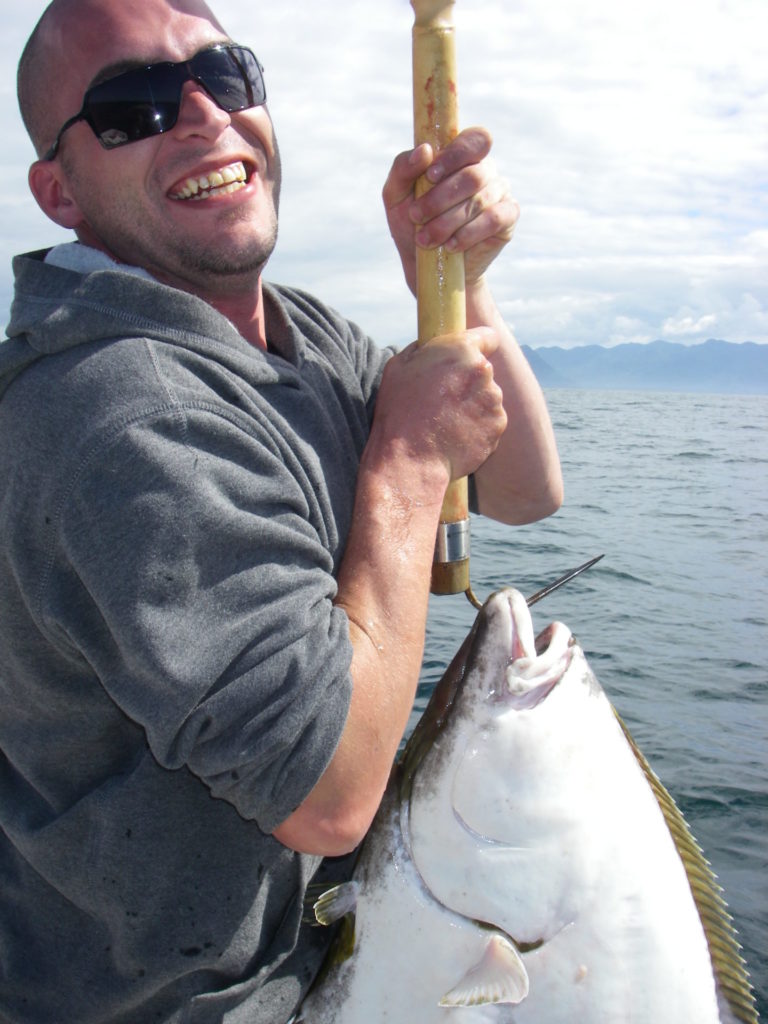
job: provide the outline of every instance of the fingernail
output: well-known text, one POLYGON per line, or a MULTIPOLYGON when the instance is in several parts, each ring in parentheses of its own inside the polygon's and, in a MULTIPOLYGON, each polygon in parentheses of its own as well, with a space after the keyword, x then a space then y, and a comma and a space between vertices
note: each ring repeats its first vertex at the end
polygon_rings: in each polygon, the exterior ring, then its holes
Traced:
POLYGON ((434 184, 439 182, 444 176, 445 172, 443 166, 439 164, 434 164, 427 170, 426 175, 428 180, 434 184))
POLYGON ((425 146, 427 145, 422 143, 412 150, 409 156, 409 164, 413 166, 423 163, 425 156, 425 146))

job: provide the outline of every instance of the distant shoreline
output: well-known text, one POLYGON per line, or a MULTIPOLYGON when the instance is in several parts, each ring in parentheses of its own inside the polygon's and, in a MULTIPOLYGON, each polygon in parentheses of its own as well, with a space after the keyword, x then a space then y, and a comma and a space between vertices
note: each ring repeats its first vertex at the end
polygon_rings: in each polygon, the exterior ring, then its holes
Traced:
POLYGON ((542 387, 596 390, 627 390, 664 392, 759 395, 768 394, 768 346, 752 342, 732 343, 710 338, 707 342, 693 345, 656 341, 644 344, 633 343, 609 347, 594 345, 565 348, 554 346, 531 347, 524 345, 522 349, 542 387))

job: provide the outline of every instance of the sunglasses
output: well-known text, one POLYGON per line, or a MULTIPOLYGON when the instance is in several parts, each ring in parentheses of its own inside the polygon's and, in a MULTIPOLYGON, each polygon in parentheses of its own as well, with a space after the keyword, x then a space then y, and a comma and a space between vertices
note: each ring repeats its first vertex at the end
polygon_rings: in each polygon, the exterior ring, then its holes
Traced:
POLYGON ((262 105, 266 100, 266 92, 260 64, 250 49, 234 45, 221 45, 201 52, 186 61, 157 63, 127 71, 94 86, 86 91, 81 110, 61 127, 53 144, 41 159, 48 162, 56 157, 64 131, 79 121, 87 122, 103 147, 108 150, 166 132, 176 124, 180 110, 183 85, 190 80, 197 82, 222 110, 231 113, 262 105))

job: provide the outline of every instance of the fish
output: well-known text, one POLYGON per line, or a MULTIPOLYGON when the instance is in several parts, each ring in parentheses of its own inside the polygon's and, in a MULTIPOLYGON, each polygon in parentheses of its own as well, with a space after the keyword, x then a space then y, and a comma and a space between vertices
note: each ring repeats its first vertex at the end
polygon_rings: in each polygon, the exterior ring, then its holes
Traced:
POLYGON ((717 879, 676 805, 630 736, 567 626, 554 621, 536 637, 529 607, 521 592, 510 588, 493 594, 482 607, 469 634, 436 689, 394 769, 375 820, 362 845, 351 879, 322 892, 313 907, 320 925, 337 924, 337 934, 322 971, 301 1006, 295 1024, 637 1024, 758 1024, 754 995, 735 929, 717 879))

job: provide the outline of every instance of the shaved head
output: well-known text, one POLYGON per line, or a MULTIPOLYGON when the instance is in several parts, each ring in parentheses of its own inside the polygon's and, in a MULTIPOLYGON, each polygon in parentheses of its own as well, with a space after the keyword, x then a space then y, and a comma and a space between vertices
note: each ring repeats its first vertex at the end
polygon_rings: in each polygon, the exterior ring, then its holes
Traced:
POLYGON ((26 129, 38 155, 44 150, 43 142, 48 128, 45 107, 43 100, 44 91, 41 85, 47 65, 44 37, 46 20, 54 7, 61 6, 62 0, 54 0, 43 13, 28 40, 20 58, 17 74, 17 93, 20 112, 26 129))
MULTIPOLYGON (((41 16, 28 40, 20 58, 17 75, 17 94, 21 117, 38 155, 42 154, 52 142, 62 122, 77 112, 77 108, 60 110, 58 84, 67 80, 70 62, 66 59, 74 40, 86 24, 101 26, 101 31, 108 34, 115 11, 114 3, 103 0, 52 0, 41 16)), ((179 12, 208 21, 224 35, 224 31, 204 0, 161 0, 161 5, 171 12, 179 12)), ((121 16, 142 19, 142 0, 122 0, 119 6, 121 16)))

